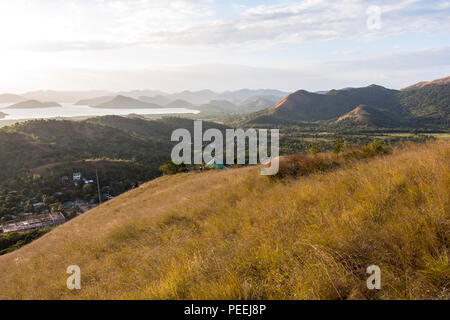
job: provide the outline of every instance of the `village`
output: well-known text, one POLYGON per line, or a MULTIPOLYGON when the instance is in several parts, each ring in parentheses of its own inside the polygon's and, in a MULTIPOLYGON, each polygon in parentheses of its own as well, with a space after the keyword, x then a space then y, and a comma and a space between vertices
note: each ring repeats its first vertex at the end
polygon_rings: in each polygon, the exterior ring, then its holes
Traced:
POLYGON ((59 225, 65 223, 66 219, 62 213, 58 212, 59 213, 50 213, 33 216, 29 217, 26 219, 21 221, 9 223, 4 224, 0 226, 0 230, 4 233, 13 232, 22 232, 39 229, 46 227, 50 227, 59 225))
MULTIPOLYGON (((123 185, 124 181, 111 181, 109 185, 101 187, 98 182, 98 175, 97 171, 95 179, 85 178, 81 172, 74 172, 71 176, 67 175, 59 176, 58 181, 60 191, 53 192, 51 196, 44 195, 32 197, 29 201, 21 200, 16 207, 18 212, 9 216, 8 219, 2 218, 5 222, 0 225, 0 234, 5 234, 11 232, 25 232, 59 225, 94 208, 100 203, 113 199, 115 197, 110 193, 118 194, 124 191, 122 186, 118 191, 117 186, 123 185)), ((211 161, 200 166, 196 166, 176 165, 169 161, 159 169, 165 174, 174 174, 180 172, 201 171, 211 169, 224 169, 228 167, 214 157, 211 161)), ((6 191, 6 199, 13 198, 18 192, 15 190, 6 191)), ((135 187, 140 184, 136 182, 129 187, 135 187)))
MULTIPOLYGON (((61 191, 54 192, 51 196, 42 195, 44 196, 35 197, 27 201, 22 200, 17 205, 17 210, 22 211, 10 215, 5 223, 0 224, 0 234, 5 234, 11 232, 25 232, 59 225, 95 207, 103 201, 107 201, 114 198, 109 192, 111 188, 107 185, 101 189, 95 180, 83 178, 82 173, 76 172, 71 176, 63 176, 59 178, 61 191), (83 191, 82 196, 76 196, 76 200, 68 200, 68 193, 73 194, 73 190, 81 187, 83 191)), ((14 190, 6 191, 6 200, 14 199, 18 192, 14 190)))

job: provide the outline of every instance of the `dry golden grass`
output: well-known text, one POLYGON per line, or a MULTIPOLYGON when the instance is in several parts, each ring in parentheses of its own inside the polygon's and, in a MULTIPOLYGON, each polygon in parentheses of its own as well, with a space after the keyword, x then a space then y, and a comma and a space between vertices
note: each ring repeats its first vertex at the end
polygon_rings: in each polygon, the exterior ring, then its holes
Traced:
POLYGON ((7 299, 422 299, 448 299, 450 271, 448 260, 450 197, 450 142, 440 141, 421 145, 413 145, 388 155, 355 163, 322 173, 276 181, 260 176, 256 167, 203 173, 162 177, 125 194, 69 222, 20 250, 0 257, 0 298, 7 299), (380 266, 382 274, 382 290, 371 291, 366 288, 366 267, 372 264, 380 266), (80 265, 82 274, 82 289, 71 291, 66 288, 66 267, 73 264, 80 265))

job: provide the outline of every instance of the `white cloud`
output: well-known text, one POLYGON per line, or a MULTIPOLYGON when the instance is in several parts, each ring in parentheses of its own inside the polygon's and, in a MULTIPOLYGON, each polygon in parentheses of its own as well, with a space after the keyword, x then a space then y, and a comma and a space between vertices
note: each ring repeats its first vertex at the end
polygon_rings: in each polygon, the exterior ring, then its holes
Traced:
POLYGON ((391 1, 345 0, 341 1, 307 0, 281 5, 263 5, 242 9, 239 16, 223 18, 220 12, 216 12, 214 1, 188 0, 128 0, 78 1, 62 0, 56 3, 48 0, 37 3, 33 1, 15 0, 13 5, 0 6, 0 11, 6 14, 0 20, 0 34, 3 48, 14 47, 26 47, 38 50, 90 50, 120 48, 131 46, 159 47, 163 46, 176 47, 217 46, 272 46, 282 43, 299 43, 321 41, 336 39, 359 39, 364 40, 376 37, 387 37, 406 33, 435 32, 450 29, 449 9, 448 2, 437 1, 403 0, 395 3, 391 1), (366 9, 374 3, 380 6, 382 13, 383 28, 375 33, 366 29, 366 9))
POLYGON ((316 89, 363 84, 367 81, 398 87, 412 82, 447 75, 450 50, 418 50, 428 47, 442 47, 450 45, 442 33, 450 28, 450 6, 448 1, 404 0, 396 2, 385 0, 311 0, 274 2, 270 5, 227 4, 205 0, 38 0, 0 1, 0 52, 1 88, 53 88, 78 89, 82 88, 117 89, 149 88, 172 90, 211 88, 217 90, 241 87, 270 87, 293 90, 299 88, 316 89), (366 24, 366 8, 375 4, 381 8, 382 30, 368 31, 366 24), (411 36, 415 41, 393 43, 387 39, 400 35, 411 36), (407 50, 415 53, 392 54, 407 50), (180 65, 195 65, 195 67, 175 67, 180 65), (363 56, 364 60, 353 60, 363 56))

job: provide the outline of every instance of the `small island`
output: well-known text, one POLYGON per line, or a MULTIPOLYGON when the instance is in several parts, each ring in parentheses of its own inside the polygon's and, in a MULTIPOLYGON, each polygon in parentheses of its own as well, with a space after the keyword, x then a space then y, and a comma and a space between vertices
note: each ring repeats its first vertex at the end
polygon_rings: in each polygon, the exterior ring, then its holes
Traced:
POLYGON ((7 108, 16 109, 22 109, 41 108, 61 107, 61 105, 55 102, 41 102, 37 100, 28 100, 26 101, 17 103, 10 106, 7 108))
POLYGON ((1 112, 0 113, 0 119, 1 119, 5 118, 8 114, 1 112))
POLYGON ((120 109, 129 108, 162 108, 162 107, 156 104, 144 102, 139 100, 124 96, 120 95, 117 96, 111 100, 100 104, 94 105, 90 105, 91 107, 96 108, 116 108, 120 109))

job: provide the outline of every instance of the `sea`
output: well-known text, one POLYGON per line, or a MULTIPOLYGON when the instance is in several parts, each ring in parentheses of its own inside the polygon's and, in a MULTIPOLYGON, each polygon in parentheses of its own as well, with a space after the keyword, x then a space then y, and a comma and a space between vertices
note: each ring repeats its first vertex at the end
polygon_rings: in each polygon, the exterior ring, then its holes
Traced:
POLYGON ((159 109, 149 108, 122 108, 118 107, 109 109, 105 108, 94 108, 87 106, 77 105, 70 103, 60 103, 61 107, 39 108, 10 109, 11 103, 9 104, 0 104, 0 111, 8 115, 0 119, 0 120, 13 120, 36 119, 64 118, 79 117, 91 117, 109 115, 126 115, 130 114, 147 115, 195 114, 197 114, 201 111, 191 109, 181 108, 163 108, 159 109))

